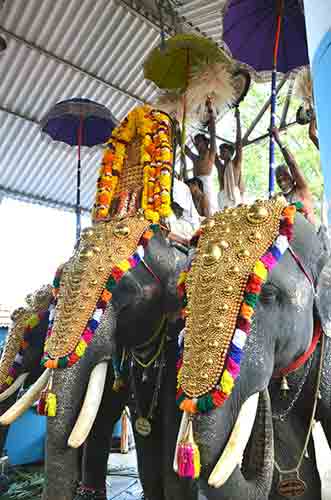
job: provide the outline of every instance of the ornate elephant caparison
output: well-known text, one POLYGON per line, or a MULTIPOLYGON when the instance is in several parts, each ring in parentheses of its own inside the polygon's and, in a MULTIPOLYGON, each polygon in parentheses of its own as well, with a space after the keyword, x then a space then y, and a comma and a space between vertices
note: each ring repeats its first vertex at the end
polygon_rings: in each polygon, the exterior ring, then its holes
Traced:
MULTIPOLYGON (((48 420, 45 500, 72 500, 78 480, 82 479, 83 487, 79 489, 77 498, 83 498, 90 490, 90 481, 95 480, 95 498, 105 498, 105 477, 108 451, 109 417, 113 411, 110 405, 118 396, 110 390, 114 382, 113 369, 108 369, 117 343, 119 348, 143 345, 158 329, 166 313, 177 309, 176 284, 178 274, 187 257, 185 253, 178 251, 168 238, 168 233, 158 223, 160 218, 170 215, 170 197, 173 153, 172 122, 166 115, 146 107, 135 109, 113 134, 104 155, 99 180, 94 214, 95 224, 84 232, 73 257, 64 267, 57 296, 57 302, 50 309, 50 325, 42 364, 45 368, 44 392, 40 408, 50 415, 48 420), (83 458, 83 478, 80 477, 80 453, 78 448, 89 436, 83 458), (94 462, 100 463, 100 455, 103 463, 98 472, 94 462), (133 173, 127 169, 130 158, 133 173)), ((160 468, 160 478, 166 477, 168 487, 183 497, 186 486, 180 485, 171 469, 172 455, 176 429, 173 428, 169 446, 166 475, 160 468)))

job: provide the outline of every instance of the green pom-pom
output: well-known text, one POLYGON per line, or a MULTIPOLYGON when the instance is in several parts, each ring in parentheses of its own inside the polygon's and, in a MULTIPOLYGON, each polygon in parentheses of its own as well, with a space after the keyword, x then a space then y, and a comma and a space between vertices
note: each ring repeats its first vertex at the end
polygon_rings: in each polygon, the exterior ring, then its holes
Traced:
POLYGON ((62 357, 58 359, 58 367, 61 368, 66 368, 68 364, 68 357, 66 356, 64 357, 62 357))
POLYGON ((111 276, 108 280, 106 284, 106 288, 110 293, 113 290, 116 285, 116 283, 115 279, 111 276))
POLYGON ((245 300, 246 304, 250 306, 254 309, 256 308, 258 298, 257 294, 250 293, 246 293, 248 294, 245 294, 245 300))

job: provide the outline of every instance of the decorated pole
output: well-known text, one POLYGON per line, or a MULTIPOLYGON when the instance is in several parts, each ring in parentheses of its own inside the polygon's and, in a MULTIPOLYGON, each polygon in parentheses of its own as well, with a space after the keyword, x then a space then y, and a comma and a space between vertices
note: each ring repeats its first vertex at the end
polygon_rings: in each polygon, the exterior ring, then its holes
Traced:
POLYGON ((324 180, 324 192, 327 204, 328 212, 328 217, 330 220, 331 194, 331 152, 330 129, 331 103, 330 89, 331 87, 331 33, 330 29, 331 21, 331 12, 329 0, 304 0, 304 4, 308 46, 311 70, 313 80, 315 108, 317 117, 319 144, 321 159, 321 163, 324 180))
POLYGON ((277 23, 273 55, 273 67, 272 71, 271 94, 271 106, 270 129, 269 157, 269 196, 272 196, 274 192, 275 182, 275 145, 274 138, 271 131, 275 126, 276 101, 277 95, 276 87, 277 77, 277 65, 278 53, 281 29, 282 16, 283 14, 284 0, 277 0, 277 23))

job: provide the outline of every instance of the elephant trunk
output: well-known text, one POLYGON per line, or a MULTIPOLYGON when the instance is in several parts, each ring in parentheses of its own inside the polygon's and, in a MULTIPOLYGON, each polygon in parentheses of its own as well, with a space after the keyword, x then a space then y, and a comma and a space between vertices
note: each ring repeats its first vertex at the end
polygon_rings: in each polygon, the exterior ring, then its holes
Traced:
MULTIPOLYGON (((265 391, 259 394, 259 398, 257 412, 248 448, 245 452, 242 471, 240 468, 240 462, 239 453, 235 450, 235 457, 230 459, 230 463, 235 464, 233 471, 230 477, 224 482, 224 470, 219 469, 220 460, 227 476, 229 469, 222 456, 216 465, 209 478, 208 485, 202 480, 202 489, 208 500, 215 499, 231 498, 231 500, 238 500, 244 498, 248 500, 267 500, 271 489, 273 471, 274 455, 273 432, 271 408, 270 398, 267 389, 265 391), (210 488, 211 485, 217 488, 221 486, 221 489, 210 488)), ((228 441, 233 445, 233 433, 228 441)), ((224 456, 230 458, 227 452, 224 456)), ((254 400, 249 404, 253 406, 254 400)))

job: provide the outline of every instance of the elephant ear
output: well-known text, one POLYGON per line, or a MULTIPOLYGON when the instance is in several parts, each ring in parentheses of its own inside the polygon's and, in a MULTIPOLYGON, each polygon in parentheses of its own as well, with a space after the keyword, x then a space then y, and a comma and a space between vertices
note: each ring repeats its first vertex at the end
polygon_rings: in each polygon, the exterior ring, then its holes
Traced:
POLYGON ((331 337, 331 259, 329 256, 319 276, 317 287, 315 304, 316 304, 317 309, 321 323, 324 332, 327 336, 331 337))

